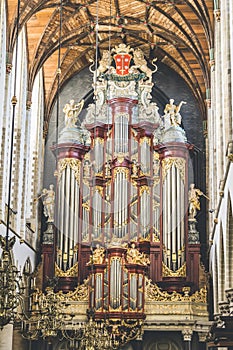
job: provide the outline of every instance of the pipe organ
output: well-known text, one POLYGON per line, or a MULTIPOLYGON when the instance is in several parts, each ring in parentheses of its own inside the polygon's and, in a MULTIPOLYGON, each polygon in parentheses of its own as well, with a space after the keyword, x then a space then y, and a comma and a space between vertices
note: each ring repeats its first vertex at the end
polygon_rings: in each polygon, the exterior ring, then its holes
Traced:
MULTIPOLYGON (((152 72, 140 51, 121 44, 108 53, 107 63, 104 58, 99 62, 100 68, 94 75, 94 89, 95 103, 89 105, 78 125, 67 124, 59 136, 58 143, 52 147, 53 151, 57 158, 56 227, 55 252, 54 256, 55 270, 60 282, 59 288, 66 291, 89 276, 90 296, 90 307, 94 307, 100 318, 107 313, 115 317, 119 312, 143 319, 144 301, 144 279, 146 274, 161 287, 170 291, 174 290, 181 291, 182 286, 189 285, 193 291, 198 289, 198 271, 193 272, 193 267, 199 260, 200 245, 198 240, 189 240, 188 209, 188 191, 189 185, 188 162, 192 146, 187 142, 185 133, 181 126, 180 107, 175 114, 167 104, 162 117, 159 113, 157 104, 151 101, 152 81, 152 72), (145 260, 130 259, 129 253, 133 243, 136 254, 143 256, 145 260), (137 65, 134 64, 135 55, 141 55, 137 65)), ((66 107, 66 113, 70 112, 77 119, 76 110, 66 107)))

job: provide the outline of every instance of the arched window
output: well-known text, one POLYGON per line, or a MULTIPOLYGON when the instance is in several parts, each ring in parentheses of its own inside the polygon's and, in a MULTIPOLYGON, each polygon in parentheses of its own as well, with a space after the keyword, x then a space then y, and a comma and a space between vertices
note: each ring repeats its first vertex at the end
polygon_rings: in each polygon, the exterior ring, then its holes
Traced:
MULTIPOLYGON (((26 41, 25 30, 23 29, 20 33, 18 39, 18 55, 16 76, 12 75, 12 97, 14 94, 14 83, 16 78, 16 96, 18 100, 16 107, 14 130, 14 139, 13 162, 12 190, 11 203, 11 207, 17 212, 14 223, 15 223, 14 228, 19 235, 24 229, 23 224, 25 205, 24 201, 26 169, 25 153, 25 149, 27 138, 27 114, 26 110, 27 92, 27 56, 26 41)), ((13 66, 15 66, 16 50, 14 50, 13 59, 13 66)))
POLYGON ((25 207, 24 203, 26 171, 26 165, 25 150, 27 147, 27 114, 26 110, 27 88, 27 54, 25 29, 20 32, 18 39, 17 66, 15 70, 16 56, 16 47, 14 48, 12 64, 13 68, 7 78, 6 92, 4 101, 5 107, 4 114, 5 118, 4 125, 4 130, 5 134, 2 143, 2 182, 2 210, 8 202, 9 167, 10 163, 9 161, 11 152, 11 137, 13 110, 11 99, 15 94, 17 99, 17 103, 15 109, 15 113, 13 149, 13 156, 11 190, 10 215, 11 213, 10 221, 11 227, 20 235, 22 231, 25 207), (15 87, 15 81, 16 83, 16 90, 15 87))

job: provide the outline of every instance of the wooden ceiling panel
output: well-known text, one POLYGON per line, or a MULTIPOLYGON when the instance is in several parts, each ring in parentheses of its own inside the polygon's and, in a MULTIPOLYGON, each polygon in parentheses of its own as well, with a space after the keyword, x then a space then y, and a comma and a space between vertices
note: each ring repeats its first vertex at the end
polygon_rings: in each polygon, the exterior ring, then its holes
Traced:
MULTIPOLYGON (((77 72, 89 64, 89 59, 95 57, 96 28, 98 32, 98 44, 100 52, 104 49, 108 49, 109 41, 112 48, 123 41, 133 47, 140 46, 147 56, 159 53, 159 59, 161 59, 185 79, 204 110, 205 93, 209 85, 209 49, 213 44, 213 8, 212 0, 164 0, 157 1, 147 0, 63 0, 62 12, 61 35, 59 30, 60 22, 61 0, 21 0, 20 17, 20 27, 27 26, 27 34, 30 72, 29 89, 31 89, 36 75, 40 68, 44 67, 44 75, 46 94, 46 114, 45 118, 49 118, 50 110, 56 95, 57 83, 56 85, 58 59, 57 51, 60 44, 61 50, 61 65, 62 71, 60 79, 63 84, 77 72)), ((17 0, 8 0, 8 20, 10 24, 9 37, 9 51, 13 50, 15 38, 15 23, 14 19, 17 12, 17 0)))

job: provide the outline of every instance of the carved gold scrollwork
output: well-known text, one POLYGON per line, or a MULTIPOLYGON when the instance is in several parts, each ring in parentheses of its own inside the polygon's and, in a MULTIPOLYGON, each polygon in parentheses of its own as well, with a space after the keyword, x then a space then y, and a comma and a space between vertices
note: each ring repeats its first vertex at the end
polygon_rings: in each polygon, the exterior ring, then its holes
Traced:
POLYGON ((143 193, 146 192, 149 196, 150 192, 149 187, 146 185, 144 185, 140 187, 139 190, 139 194, 141 197, 143 193))
POLYGON ((114 153, 114 158, 117 158, 117 160, 120 164, 123 163, 124 159, 128 157, 129 157, 129 153, 127 152, 123 153, 125 152, 117 152, 119 153, 114 153))
POLYGON ((82 207, 88 211, 90 211, 90 202, 88 199, 86 202, 82 203, 82 207))
POLYGON ((169 268, 163 263, 162 264, 162 273, 164 277, 185 277, 186 275, 186 263, 183 264, 178 270, 174 271, 173 271, 169 268))
POLYGON ((188 287, 184 287, 183 289, 183 293, 179 293, 175 291, 171 293, 166 292, 168 291, 163 291, 155 284, 150 280, 146 277, 146 301, 153 301, 172 302, 181 301, 186 302, 203 303, 207 303, 207 291, 206 287, 201 288, 200 290, 191 295, 189 295, 190 288, 188 287))
POLYGON ((144 142, 147 143, 150 147, 151 145, 151 139, 149 137, 143 136, 145 137, 140 138, 139 142, 141 146, 144 142))
POLYGON ((125 175, 125 177, 128 181, 129 177, 129 169, 125 167, 118 167, 114 168, 114 179, 116 178, 117 174, 124 173, 125 175))
POLYGON ((95 191, 97 191, 103 198, 103 187, 99 186, 95 186, 95 191))
POLYGON ((55 275, 59 277, 73 277, 78 276, 78 262, 76 263, 71 268, 66 271, 63 271, 55 262, 55 275))
POLYGON ((54 174, 58 177, 58 181, 60 181, 62 173, 68 166, 74 171, 75 178, 79 185, 80 185, 80 172, 81 162, 79 159, 73 158, 66 158, 59 160, 57 170, 54 174))
POLYGON ((73 291, 67 293, 66 296, 68 300, 79 301, 87 301, 89 296, 88 285, 89 282, 88 279, 86 279, 83 284, 79 286, 73 291))
POLYGON ((96 137, 94 140, 95 144, 99 144, 103 145, 104 143, 104 139, 99 137, 96 137))
POLYGON ((184 182, 185 178, 185 163, 186 163, 185 159, 184 159, 180 157, 169 157, 162 160, 162 168, 163 180, 164 180, 168 172, 173 165, 173 163, 178 170, 179 170, 181 178, 184 182))
POLYGON ((154 211, 158 209, 160 205, 160 203, 153 199, 153 209, 154 211))

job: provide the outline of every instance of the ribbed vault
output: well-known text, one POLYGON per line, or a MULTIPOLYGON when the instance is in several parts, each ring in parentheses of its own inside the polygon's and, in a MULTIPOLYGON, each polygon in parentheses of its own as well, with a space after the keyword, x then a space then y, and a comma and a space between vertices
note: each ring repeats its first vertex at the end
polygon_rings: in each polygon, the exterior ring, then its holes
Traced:
MULTIPOLYGON (((209 62, 209 52, 213 45, 212 0, 97 0, 41 0, 22 0, 20 8, 20 28, 26 25, 28 52, 29 76, 28 90, 30 95, 35 77, 40 68, 43 67, 46 100, 45 109, 45 119, 49 119, 57 89, 58 48, 61 44, 61 64, 60 87, 75 74, 90 64, 90 60, 95 59, 97 41, 99 54, 104 50, 123 42, 133 47, 140 47, 145 53, 149 60, 155 57, 175 70, 188 83, 201 108, 204 119, 205 117, 205 108, 206 90, 210 88, 209 73, 210 69, 209 62), (62 13, 62 21, 61 36, 59 27, 60 19, 62 13), (98 35, 96 35, 96 25, 98 21, 98 35)), ((14 45, 16 33, 15 19, 17 11, 17 0, 8 0, 8 53, 9 61, 14 45)))

